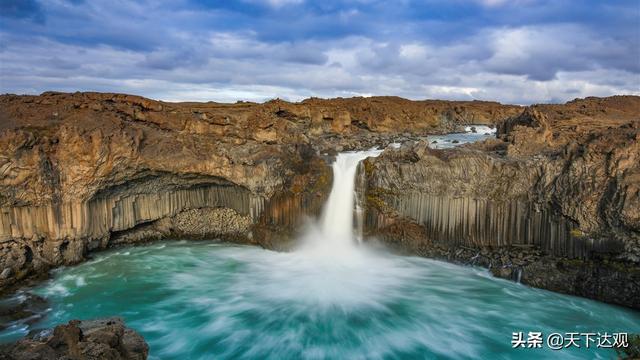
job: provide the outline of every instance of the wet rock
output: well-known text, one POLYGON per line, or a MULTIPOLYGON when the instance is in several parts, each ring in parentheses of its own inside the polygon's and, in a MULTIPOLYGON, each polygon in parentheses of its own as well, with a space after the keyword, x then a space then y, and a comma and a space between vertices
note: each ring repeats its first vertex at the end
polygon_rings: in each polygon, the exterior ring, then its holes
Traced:
POLYGON ((0 279, 6 279, 13 275, 13 269, 11 268, 5 268, 0 275, 0 279))
POLYGON ((43 318, 48 307, 47 301, 41 297, 31 293, 18 292, 0 300, 0 329, 13 325, 28 324, 32 324, 43 318))
POLYGON ((148 356, 148 346, 142 337, 135 331, 126 327, 123 321, 119 318, 109 318, 96 320, 71 320, 68 324, 56 326, 53 330, 49 329, 38 331, 14 343, 0 347, 0 358, 20 360, 35 359, 49 360, 60 359, 115 360, 145 360, 148 356))

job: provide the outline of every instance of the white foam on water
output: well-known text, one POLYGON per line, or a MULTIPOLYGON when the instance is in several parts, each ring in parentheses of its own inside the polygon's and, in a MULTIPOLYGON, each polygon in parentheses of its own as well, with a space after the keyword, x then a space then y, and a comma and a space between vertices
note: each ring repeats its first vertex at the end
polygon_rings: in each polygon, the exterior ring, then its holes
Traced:
POLYGON ((45 291, 45 295, 61 295, 65 296, 70 294, 69 289, 62 284, 58 282, 57 283, 53 283, 51 286, 47 287, 45 291))
POLYGON ((469 133, 473 133, 472 129, 474 128, 476 129, 476 133, 481 134, 488 134, 486 133, 495 134, 497 130, 497 128, 495 127, 491 127, 484 125, 468 125, 470 126, 465 126, 465 132, 469 133))
POLYGON ((486 140, 486 139, 495 137, 497 129, 484 125, 470 125, 465 127, 465 132, 459 133, 452 133, 441 135, 431 135, 426 137, 430 147, 436 149, 447 149, 469 143, 486 140), (475 128, 475 132, 471 129, 475 128))

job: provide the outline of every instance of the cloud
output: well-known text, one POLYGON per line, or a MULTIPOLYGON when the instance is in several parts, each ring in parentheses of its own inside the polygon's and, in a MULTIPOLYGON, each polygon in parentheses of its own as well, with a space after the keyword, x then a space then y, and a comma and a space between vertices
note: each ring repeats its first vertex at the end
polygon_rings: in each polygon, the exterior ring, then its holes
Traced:
POLYGON ((485 6, 495 6, 504 5, 506 2, 507 4, 509 0, 478 0, 479 3, 485 6))
MULTIPOLYGON (((486 68, 492 72, 519 75, 524 75, 533 80, 544 81, 553 79, 559 71, 580 71, 602 67, 612 67, 637 73, 638 68, 632 64, 622 64, 615 58, 626 55, 612 50, 623 48, 625 45, 615 38, 606 38, 580 26, 560 25, 495 29, 488 32, 485 36, 493 53, 491 57, 485 61, 486 68)), ((626 57, 632 57, 634 51, 630 48, 626 57)))
POLYGON ((300 4, 304 2, 304 0, 246 0, 244 1, 255 3, 263 4, 276 8, 278 8, 283 6, 300 4))
POLYGON ((489 7, 495 7, 502 6, 506 5, 515 6, 527 5, 535 3, 536 0, 473 0, 476 2, 484 6, 489 7))
POLYGON ((195 3, 190 0, 162 1, 89 0, 72 2, 57 0, 36 5, 46 22, 34 23, 28 15, 14 16, 0 25, 0 92, 37 93, 47 90, 75 91, 80 90, 128 92, 166 100, 263 100, 275 97, 297 100, 310 96, 396 95, 416 99, 430 98, 495 100, 523 104, 535 102, 564 101, 580 96, 637 93, 640 80, 640 45, 635 24, 638 19, 621 10, 624 4, 583 6, 580 11, 547 1, 487 2, 464 0, 415 2, 407 0, 393 4, 375 0, 351 2, 331 1, 316 3, 299 1, 201 2, 195 3))
POLYGON ((38 2, 34 0, 4 0, 0 2, 0 17, 18 19, 27 19, 39 23, 44 23, 44 14, 38 2))

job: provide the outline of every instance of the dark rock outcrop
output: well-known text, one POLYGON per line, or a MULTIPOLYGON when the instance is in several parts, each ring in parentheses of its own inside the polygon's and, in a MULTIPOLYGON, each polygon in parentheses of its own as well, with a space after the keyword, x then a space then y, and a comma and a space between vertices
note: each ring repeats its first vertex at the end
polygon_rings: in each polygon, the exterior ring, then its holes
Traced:
POLYGON ((68 324, 56 326, 54 329, 40 330, 12 344, 0 346, 0 359, 15 360, 56 360, 60 359, 97 360, 142 360, 147 359, 149 348, 143 338, 135 331, 126 327, 123 321, 119 318, 110 318, 95 320, 72 320, 68 324))
POLYGON ((0 331, 10 326, 18 326, 35 324, 43 318, 49 305, 46 299, 29 292, 19 291, 11 295, 0 300, 0 331))

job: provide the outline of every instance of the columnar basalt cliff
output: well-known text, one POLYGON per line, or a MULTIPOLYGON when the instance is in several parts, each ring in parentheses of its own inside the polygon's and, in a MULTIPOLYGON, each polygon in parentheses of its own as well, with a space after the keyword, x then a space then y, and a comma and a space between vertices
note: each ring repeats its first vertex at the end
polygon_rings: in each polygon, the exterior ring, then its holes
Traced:
POLYGON ((360 170, 364 179, 360 188, 367 205, 365 226, 367 233, 403 251, 490 267, 494 274, 535 286, 633 307, 640 308, 640 99, 636 97, 613 97, 605 99, 590 98, 561 105, 535 105, 500 123, 498 127, 499 138, 450 150, 433 150, 423 141, 396 150, 388 149, 378 158, 366 160, 360 170))
POLYGON ((390 97, 323 100, 309 99, 297 104, 276 100, 262 104, 166 103, 129 95, 92 93, 45 93, 39 96, 0 95, 0 288, 32 275, 45 273, 51 267, 83 261, 91 251, 121 244, 171 237, 216 238, 253 243, 272 248, 286 248, 288 239, 306 215, 317 214, 331 185, 331 171, 323 157, 335 151, 373 146, 420 134, 448 132, 466 123, 497 124, 500 120, 521 113, 520 107, 487 102, 412 101, 390 97))
POLYGON ((412 101, 390 97, 321 100, 312 98, 295 104, 275 99, 264 104, 166 103, 128 95, 93 93, 46 93, 39 96, 0 95, 0 288, 5 288, 23 278, 44 273, 52 267, 80 262, 97 249, 164 238, 216 238, 285 250, 305 217, 318 214, 331 186, 332 176, 327 160, 337 151, 384 146, 392 142, 405 143, 399 150, 389 148, 378 158, 364 161, 359 180, 359 204, 364 205, 364 231, 402 251, 487 266, 498 276, 518 279, 527 284, 639 308, 640 258, 639 142, 640 98, 628 96, 581 99, 562 105, 511 106, 488 102, 412 101), (424 135, 458 130, 464 124, 497 125, 499 138, 450 150, 433 150, 422 140, 424 135))

